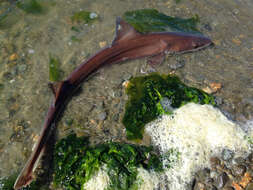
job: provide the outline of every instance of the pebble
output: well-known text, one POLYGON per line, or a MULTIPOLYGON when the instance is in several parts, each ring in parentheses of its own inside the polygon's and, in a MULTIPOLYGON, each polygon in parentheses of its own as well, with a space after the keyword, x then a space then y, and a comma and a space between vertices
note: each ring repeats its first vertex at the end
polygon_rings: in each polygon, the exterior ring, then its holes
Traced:
POLYGON ((220 159, 216 157, 211 157, 210 160, 211 163, 211 167, 215 167, 220 164, 220 159))
POLYGON ((175 64, 169 64, 169 68, 174 70, 184 67, 185 63, 185 61, 183 60, 178 60, 178 62, 177 60, 175 64))
POLYGON ((101 48, 102 48, 106 46, 107 44, 107 42, 106 41, 103 41, 99 42, 100 49, 101 48))
POLYGON ((251 183, 249 183, 246 188, 245 190, 253 190, 253 182, 251 183))
POLYGON ((13 61, 17 60, 18 56, 16 53, 14 53, 9 57, 9 61, 13 61))
POLYGON ((223 149, 222 154, 222 158, 224 161, 228 161, 232 159, 234 156, 234 152, 228 149, 223 149))
POLYGON ((246 170, 246 167, 243 165, 233 165, 232 170, 233 175, 238 176, 240 176, 244 174, 246 170))
POLYGON ((225 172, 222 173, 222 174, 218 176, 215 183, 217 184, 217 186, 216 184, 217 188, 221 188, 224 187, 227 182, 228 182, 229 178, 225 172))
POLYGON ((102 121, 106 119, 107 115, 107 113, 106 112, 102 112, 98 114, 98 119, 102 121))

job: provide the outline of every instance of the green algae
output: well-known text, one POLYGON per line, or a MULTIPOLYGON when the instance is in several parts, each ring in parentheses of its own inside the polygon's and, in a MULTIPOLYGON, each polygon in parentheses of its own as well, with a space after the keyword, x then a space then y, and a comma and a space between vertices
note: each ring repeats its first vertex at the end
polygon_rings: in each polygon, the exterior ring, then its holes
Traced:
POLYGON ((152 74, 146 76, 138 77, 130 79, 130 83, 126 89, 126 92, 129 98, 125 108, 125 113, 123 117, 123 123, 126 128, 127 138, 133 140, 142 139, 144 129, 144 125, 150 122, 155 119, 159 116, 163 114, 171 114, 174 108, 178 108, 184 105, 189 102, 192 102, 202 104, 210 104, 215 105, 214 97, 206 93, 201 90, 191 87, 187 86, 180 81, 178 77, 174 76, 166 75, 152 74), (163 103, 167 98, 167 105, 163 103))
MULTIPOLYGON (((14 188, 13 187, 16 180, 18 176, 18 174, 16 173, 13 174, 7 177, 4 177, 0 178, 0 190, 14 190, 14 188)), ((29 186, 21 188, 23 189, 21 190, 35 190, 42 189, 40 190, 44 189, 40 187, 42 187, 42 183, 41 185, 38 181, 33 181, 29 186)))
POLYGON ((110 179, 110 182, 106 190, 120 190, 137 189, 136 184, 138 171, 137 170, 139 166, 147 170, 153 170, 159 172, 163 170, 162 163, 158 156, 153 151, 152 147, 140 146, 131 144, 127 144, 112 142, 91 146, 89 145, 88 138, 84 137, 78 137, 74 134, 71 134, 58 142, 55 147, 54 156, 54 184, 57 186, 61 185, 64 189, 71 190, 78 190, 83 189, 83 184, 87 182, 91 177, 95 175, 98 170, 104 166, 106 166, 106 171, 110 179))
POLYGON ((45 11, 43 7, 40 2, 39 2, 36 0, 21 0, 23 1, 18 1, 16 5, 17 5, 17 7, 21 9, 25 12, 29 14, 40 14, 44 12, 45 11))
POLYGON ((123 19, 130 24, 138 31, 142 33, 152 32, 171 31, 191 32, 192 33, 200 33, 197 28, 197 24, 199 23, 199 18, 196 14, 194 17, 185 19, 177 17, 172 17, 159 12, 157 10, 153 9, 140 9, 142 10, 129 11, 125 13, 124 12, 123 19))
POLYGON ((82 11, 78 12, 74 13, 74 14, 71 18, 72 22, 75 23, 81 23, 90 24, 94 22, 94 21, 98 19, 98 15, 96 13, 87 11, 82 11))
POLYGON ((59 66, 60 68, 60 62, 58 58, 54 57, 51 55, 50 54, 49 67, 49 80, 53 82, 58 81, 59 81, 61 76, 60 74, 61 72, 59 66))

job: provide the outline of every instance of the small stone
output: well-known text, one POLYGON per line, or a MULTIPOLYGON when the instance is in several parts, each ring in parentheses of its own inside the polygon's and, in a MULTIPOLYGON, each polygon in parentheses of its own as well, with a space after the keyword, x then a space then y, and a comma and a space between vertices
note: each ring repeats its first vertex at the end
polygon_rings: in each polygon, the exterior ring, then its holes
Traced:
POLYGON ((160 103, 165 112, 172 112, 174 110, 172 106, 170 105, 172 104, 171 100, 170 100, 166 97, 165 97, 161 99, 160 103))
POLYGON ((217 177, 216 182, 217 186, 216 184, 217 188, 221 188, 224 187, 227 182, 228 182, 229 178, 225 172, 222 173, 222 174, 217 177))
POLYGON ((239 46, 240 44, 241 46, 241 42, 242 43, 240 39, 236 38, 234 38, 233 37, 232 42, 239 46))
POLYGON ((19 65, 18 64, 17 70, 18 68, 18 71, 22 73, 27 69, 27 65, 23 64, 19 65))
POLYGON ((107 44, 107 42, 105 41, 101 41, 103 42, 99 42, 100 49, 101 48, 102 48, 106 46, 107 44))
POLYGON ((232 159, 234 156, 234 152, 228 149, 223 149, 222 154, 222 158, 224 161, 228 161, 232 159))
POLYGON ((213 178, 217 178, 218 174, 216 171, 211 171, 210 173, 210 177, 213 178))
POLYGON ((247 172, 246 172, 243 177, 239 183, 244 189, 249 183, 250 183, 252 179, 251 175, 247 172))
POLYGON ((28 52, 30 54, 34 54, 36 52, 32 49, 29 49, 28 52))
POLYGON ((9 61, 12 61, 17 60, 18 56, 16 53, 14 53, 9 57, 9 61))
POLYGON ((212 91, 212 93, 215 93, 222 88, 222 87, 221 83, 220 83, 213 82, 209 84, 210 87, 212 91))
POLYGON ((219 166, 220 162, 219 158, 215 157, 211 157, 210 160, 212 169, 213 168, 215 168, 218 164, 219 166))
POLYGON ((203 183, 198 182, 198 183, 195 184, 194 189, 195 190, 204 190, 205 186, 203 183))
POLYGON ((234 188, 229 186, 230 187, 226 187, 222 190, 234 190, 234 188))
POLYGON ((129 81, 124 81, 122 84, 123 87, 126 88, 127 88, 130 83, 129 81))
POLYGON ((106 119, 107 115, 107 113, 105 112, 100 113, 98 115, 98 119, 102 121, 106 119))
POLYGON ((238 176, 242 176, 246 171, 246 167, 243 165, 233 165, 232 167, 232 171, 233 175, 238 176))
POLYGON ((211 88, 207 86, 208 87, 202 88, 203 91, 209 94, 212 94, 212 89, 211 88))
POLYGON ((238 184, 236 182, 232 182, 232 185, 235 190, 242 190, 242 187, 238 184))
POLYGON ((177 60, 175 64, 169 64, 169 68, 174 70, 184 67, 185 63, 185 61, 183 60, 177 60))
POLYGON ((233 164, 243 164, 245 161, 246 160, 242 157, 237 157, 232 160, 233 164))
POLYGON ((246 188, 245 190, 253 190, 253 182, 251 183, 249 183, 246 188))

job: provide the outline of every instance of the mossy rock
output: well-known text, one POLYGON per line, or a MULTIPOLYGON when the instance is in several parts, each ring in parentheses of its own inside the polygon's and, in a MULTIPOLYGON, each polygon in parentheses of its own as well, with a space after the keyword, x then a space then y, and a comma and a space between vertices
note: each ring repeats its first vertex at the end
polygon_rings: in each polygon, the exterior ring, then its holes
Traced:
POLYGON ((127 138, 131 140, 142 139, 144 129, 144 125, 150 122, 155 119, 159 116, 163 114, 172 114, 173 109, 181 107, 187 103, 192 102, 200 104, 210 104, 215 105, 214 97, 210 95, 199 89, 187 86, 180 81, 178 77, 169 75, 150 74, 152 75, 143 76, 130 79, 130 82, 126 89, 126 92, 129 97, 127 104, 126 102, 125 113, 123 119, 123 123, 126 128, 127 138))

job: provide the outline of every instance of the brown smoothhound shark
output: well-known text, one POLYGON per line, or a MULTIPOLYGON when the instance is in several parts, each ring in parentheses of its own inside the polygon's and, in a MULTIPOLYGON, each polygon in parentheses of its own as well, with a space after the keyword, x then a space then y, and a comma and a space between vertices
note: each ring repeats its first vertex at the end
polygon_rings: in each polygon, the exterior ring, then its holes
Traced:
POLYGON ((162 62, 166 54, 171 53, 181 53, 195 51, 211 45, 212 41, 208 38, 203 36, 185 33, 173 32, 166 32, 142 34, 138 32, 130 25, 124 21, 118 18, 116 22, 116 35, 111 45, 101 50, 85 61, 70 74, 66 80, 60 82, 56 85, 50 85, 54 94, 54 99, 50 106, 47 114, 37 143, 29 159, 17 179, 14 185, 15 190, 19 189, 30 184, 34 177, 33 173, 46 145, 49 138, 51 136, 52 130, 56 122, 56 118, 66 102, 80 86, 81 82, 85 80, 88 76, 102 66, 106 64, 116 63, 129 60, 146 57, 150 57, 148 61, 152 64, 158 64, 162 62))

